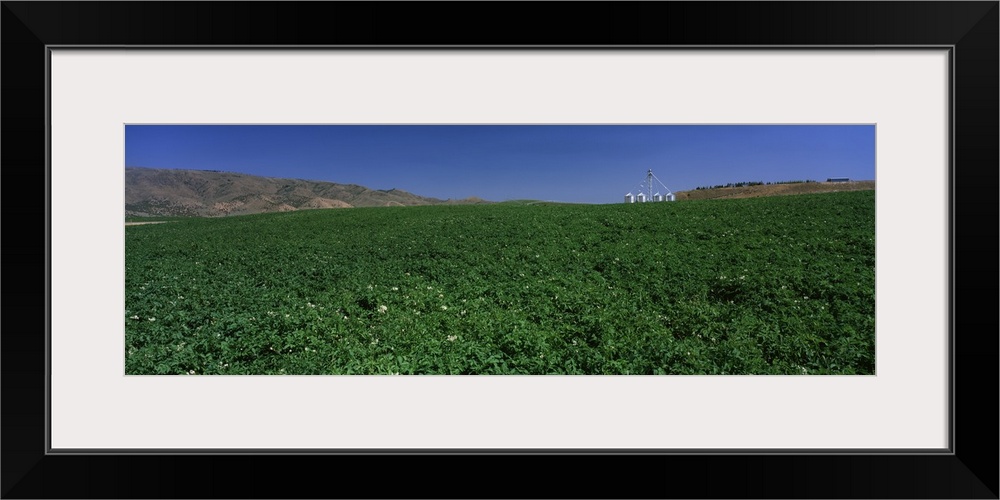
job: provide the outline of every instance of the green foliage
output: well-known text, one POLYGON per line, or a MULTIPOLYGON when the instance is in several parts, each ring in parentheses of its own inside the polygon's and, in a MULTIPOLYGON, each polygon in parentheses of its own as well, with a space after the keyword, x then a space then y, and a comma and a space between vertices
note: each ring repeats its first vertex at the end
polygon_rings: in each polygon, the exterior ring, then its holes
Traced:
POLYGON ((813 195, 676 203, 596 205, 528 205, 510 204, 337 209, 180 221, 126 228, 125 372, 135 374, 874 374, 875 361, 875 203, 874 190, 813 195))

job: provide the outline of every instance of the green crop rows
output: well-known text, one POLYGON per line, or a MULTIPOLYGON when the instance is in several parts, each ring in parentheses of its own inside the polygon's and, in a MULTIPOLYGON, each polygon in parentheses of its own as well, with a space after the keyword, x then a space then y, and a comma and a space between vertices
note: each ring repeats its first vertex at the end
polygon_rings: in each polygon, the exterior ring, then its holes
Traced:
POLYGON ((488 205, 364 208, 291 212, 126 227, 125 369, 128 374, 874 374, 875 357, 875 191, 731 200, 609 205, 488 205))

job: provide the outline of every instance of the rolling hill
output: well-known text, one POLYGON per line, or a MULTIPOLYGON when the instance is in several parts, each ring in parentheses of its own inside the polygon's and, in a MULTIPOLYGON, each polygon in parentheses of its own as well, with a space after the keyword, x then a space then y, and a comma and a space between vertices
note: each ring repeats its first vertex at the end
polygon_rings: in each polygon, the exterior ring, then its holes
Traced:
POLYGON ((456 200, 444 200, 420 196, 398 189, 374 190, 360 185, 293 179, 263 177, 237 173, 205 170, 186 170, 125 167, 125 215, 132 217, 192 216, 207 217, 314 209, 361 207, 491 203, 475 197, 456 200))
POLYGON ((873 180, 858 180, 860 181, 836 182, 816 182, 760 185, 733 187, 724 187, 676 192, 677 201, 692 200, 719 199, 748 198, 774 196, 851 191, 874 190, 877 182, 873 180))

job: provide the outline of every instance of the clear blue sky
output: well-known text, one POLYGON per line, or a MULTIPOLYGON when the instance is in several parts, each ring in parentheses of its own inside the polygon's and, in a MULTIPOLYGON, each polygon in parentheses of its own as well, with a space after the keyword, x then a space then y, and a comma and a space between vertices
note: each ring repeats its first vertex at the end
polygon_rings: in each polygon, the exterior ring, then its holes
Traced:
POLYGON ((674 193, 702 186, 748 181, 825 180, 830 177, 875 180, 875 125, 367 125, 127 125, 125 139, 125 165, 141 167, 230 171, 256 175, 357 184, 374 189, 398 188, 419 195, 444 199, 476 196, 493 201, 532 199, 588 203, 619 203, 627 191, 636 192, 648 169, 674 193))

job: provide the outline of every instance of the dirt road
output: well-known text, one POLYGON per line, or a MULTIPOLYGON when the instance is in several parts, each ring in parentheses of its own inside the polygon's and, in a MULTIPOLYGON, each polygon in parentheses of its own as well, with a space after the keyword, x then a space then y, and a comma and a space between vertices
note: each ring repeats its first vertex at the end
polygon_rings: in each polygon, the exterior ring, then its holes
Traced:
POLYGON ((171 221, 146 221, 144 222, 124 222, 125 226, 139 225, 152 224, 159 224, 169 222, 171 221))

